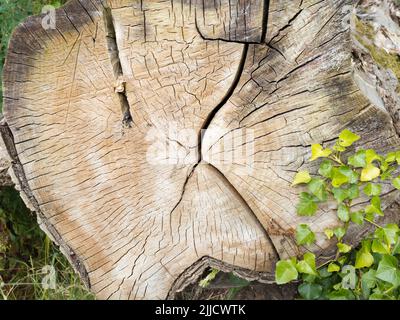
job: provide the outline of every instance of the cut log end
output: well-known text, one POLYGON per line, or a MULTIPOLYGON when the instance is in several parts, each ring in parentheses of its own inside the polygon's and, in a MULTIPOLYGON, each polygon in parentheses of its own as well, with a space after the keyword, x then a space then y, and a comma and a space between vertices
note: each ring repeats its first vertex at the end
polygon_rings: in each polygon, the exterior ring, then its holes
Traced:
MULTIPOLYGON (((389 5, 391 23, 380 27, 363 22, 369 7, 366 0, 354 7, 351 0, 335 0, 328 3, 310 0, 233 1, 131 1, 73 0, 56 12, 57 29, 43 29, 40 17, 32 17, 18 27, 12 39, 4 71, 5 122, 0 127, 13 181, 31 210, 36 212, 41 226, 61 248, 89 287, 101 299, 148 299, 172 297, 210 266, 235 273, 249 280, 272 281, 276 260, 303 253, 294 240, 298 223, 308 223, 317 235, 317 243, 309 249, 318 255, 321 262, 334 251, 335 243, 323 238, 323 229, 339 225, 334 212, 327 204, 316 217, 297 217, 295 207, 300 190, 289 187, 295 172, 301 169, 316 171, 316 164, 308 162, 309 146, 313 143, 329 144, 343 128, 349 128, 362 136, 363 147, 385 152, 399 146, 397 64, 382 65, 379 38, 372 40, 372 30, 392 27, 389 38, 395 43, 397 8, 389 5)), ((398 200, 398 193, 386 184, 383 206, 389 207, 398 200)), ((365 228, 352 229, 348 241, 355 244, 365 228)), ((390 56, 396 49, 384 41, 390 56)))

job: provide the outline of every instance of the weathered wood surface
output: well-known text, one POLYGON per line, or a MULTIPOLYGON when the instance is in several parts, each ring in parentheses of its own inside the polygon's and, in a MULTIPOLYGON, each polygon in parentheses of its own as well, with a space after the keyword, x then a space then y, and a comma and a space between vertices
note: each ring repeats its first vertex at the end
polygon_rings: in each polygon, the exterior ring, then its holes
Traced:
MULTIPOLYGON (((295 207, 300 190, 289 187, 295 173, 299 169, 315 170, 315 164, 307 161, 311 143, 328 143, 345 127, 363 136, 363 146, 383 151, 398 147, 397 120, 394 109, 398 104, 376 99, 382 92, 371 95, 363 86, 366 82, 352 63, 352 50, 356 42, 351 27, 357 14, 351 0, 271 0, 267 9, 266 1, 132 1, 73 0, 57 12, 57 29, 43 30, 40 17, 30 18, 17 29, 10 44, 4 75, 6 125, 1 126, 2 137, 11 158, 13 179, 28 205, 37 213, 42 226, 61 247, 86 282, 101 299, 142 299, 171 297, 209 264, 228 271, 232 270, 247 278, 268 281, 277 259, 300 253, 294 241, 294 229, 299 222, 308 223, 317 234, 317 244, 310 249, 320 256, 329 256, 336 244, 323 238, 323 229, 339 224, 329 203, 316 217, 297 218, 295 207)), ((384 207, 388 206, 398 198, 398 193, 385 186, 384 207)), ((353 241, 365 230, 355 229, 348 241, 353 241)))
POLYGON ((222 40, 249 43, 260 43, 264 41, 266 33, 268 14, 268 1, 262 0, 240 0, 236 1, 224 0, 205 0, 197 2, 196 11, 196 22, 197 28, 201 36, 205 39, 222 40))

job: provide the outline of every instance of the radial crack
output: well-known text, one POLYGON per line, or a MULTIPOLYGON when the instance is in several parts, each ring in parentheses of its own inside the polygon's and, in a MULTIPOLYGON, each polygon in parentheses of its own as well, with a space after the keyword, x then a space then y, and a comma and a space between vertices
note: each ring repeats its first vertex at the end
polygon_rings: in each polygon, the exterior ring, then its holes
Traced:
POLYGON ((208 128, 211 122, 221 108, 225 105, 228 100, 232 95, 238 84, 241 76, 243 72, 244 66, 247 56, 248 48, 249 44, 245 44, 243 50, 240 62, 237 71, 233 80, 232 84, 226 94, 213 110, 210 113, 204 122, 199 132, 198 139, 198 156, 197 163, 193 167, 187 177, 183 185, 181 195, 179 199, 170 212, 170 216, 172 217, 172 214, 181 202, 184 196, 189 179, 192 177, 195 170, 198 165, 203 161, 202 150, 202 142, 205 132, 208 128))
POLYGON ((103 15, 104 19, 108 49, 110 57, 115 78, 115 92, 118 96, 120 102, 122 115, 122 123, 124 127, 132 127, 133 120, 127 95, 126 94, 126 85, 122 68, 116 34, 115 28, 115 24, 112 13, 112 9, 109 7, 104 7, 103 15))

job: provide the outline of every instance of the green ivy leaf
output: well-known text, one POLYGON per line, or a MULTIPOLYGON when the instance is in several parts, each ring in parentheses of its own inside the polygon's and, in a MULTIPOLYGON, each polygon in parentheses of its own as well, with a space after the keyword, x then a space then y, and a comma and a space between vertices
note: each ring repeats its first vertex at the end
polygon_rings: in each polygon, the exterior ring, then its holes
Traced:
POLYGON ((308 171, 301 171, 297 173, 292 184, 292 186, 305 183, 306 184, 311 181, 311 177, 308 171))
POLYGON ((389 168, 389 164, 385 161, 383 159, 380 165, 380 169, 382 173, 386 172, 389 168))
POLYGON ((375 230, 374 235, 379 239, 386 242, 389 246, 395 244, 399 238, 399 229, 398 225, 394 224, 387 224, 385 227, 381 228, 375 230))
MULTIPOLYGON (((371 200, 370 205, 368 205, 365 209, 366 214, 377 214, 381 216, 383 216, 383 213, 381 209, 381 201, 379 197, 378 196, 374 196, 371 200)), ((369 218, 368 220, 370 220, 369 218)))
POLYGON ((340 271, 340 266, 336 264, 333 262, 331 262, 328 266, 328 272, 336 272, 340 271))
POLYGON ((356 168, 362 168, 366 166, 366 151, 364 150, 360 150, 354 155, 349 157, 348 160, 348 164, 356 168))
POLYGON ((303 259, 304 260, 299 261, 296 266, 299 273, 301 273, 313 275, 318 276, 318 273, 316 269, 315 255, 309 252, 308 252, 304 254, 303 259))
POLYGON ((371 181, 372 180, 376 178, 380 175, 380 169, 371 164, 369 164, 364 168, 363 168, 361 172, 361 176, 360 180, 363 182, 371 181))
POLYGON ((361 137, 356 134, 347 129, 346 129, 342 131, 339 136, 339 145, 344 147, 348 147, 352 145, 352 144, 360 139, 360 138, 361 137))
POLYGON ((346 205, 341 203, 342 204, 339 204, 337 211, 338 218, 342 221, 344 222, 348 222, 350 219, 350 213, 349 209, 346 205))
POLYGON ((337 243, 337 246, 340 253, 346 253, 350 251, 352 247, 346 244, 342 243, 338 242, 340 243, 337 243))
POLYGON ((324 233, 328 239, 331 239, 333 237, 334 233, 332 229, 326 229, 325 228, 324 233))
POLYGON ((347 166, 340 166, 338 170, 339 170, 340 173, 347 177, 347 182, 353 184, 358 182, 359 177, 358 173, 354 171, 350 168, 347 166))
POLYGON ((345 255, 341 256, 337 259, 337 261, 338 263, 343 266, 344 264, 348 259, 349 258, 345 255))
POLYGON ((371 245, 369 241, 364 241, 360 250, 357 251, 356 256, 355 267, 356 269, 360 269, 365 267, 369 267, 374 263, 374 259, 370 251, 371 249, 371 245))
POLYGON ((365 187, 364 189, 364 193, 368 196, 379 196, 381 193, 381 189, 382 189, 380 184, 368 183, 365 187))
POLYGON ((371 246, 372 252, 382 254, 389 254, 390 252, 390 246, 389 246, 379 239, 374 239, 372 243, 372 248, 371 246))
POLYGON ((397 224, 391 223, 392 224, 388 224, 384 227, 383 228, 387 242, 391 245, 395 244, 399 238, 399 227, 397 224))
POLYGON ((361 210, 354 212, 350 213, 350 218, 353 223, 360 225, 362 225, 364 221, 364 214, 362 210, 361 210))
POLYGON ((400 239, 398 239, 392 250, 392 253, 393 255, 400 254, 400 239))
POLYGON ((329 271, 328 273, 327 267, 322 267, 318 269, 319 276, 321 279, 325 279, 331 277, 332 275, 329 271))
POLYGON ((343 289, 343 288, 338 290, 332 291, 327 294, 327 298, 330 300, 354 300, 355 298, 354 294, 348 289, 343 289))
POLYGON ((332 192, 334 196, 338 203, 341 203, 348 198, 348 196, 347 189, 341 188, 332 188, 332 192))
POLYGON ((334 145, 333 149, 334 151, 343 152, 347 149, 346 148, 342 146, 340 146, 338 142, 334 145))
POLYGON ((338 188, 332 188, 332 192, 335 199, 340 203, 347 199, 354 199, 358 198, 359 194, 359 189, 357 184, 352 184, 345 188, 342 187, 338 188))
POLYGON ((327 195, 325 183, 322 179, 316 178, 310 181, 308 185, 309 191, 314 195, 321 201, 326 201, 327 197, 327 195))
POLYGON ((302 298, 303 298, 307 300, 315 300, 321 297, 322 291, 323 291, 323 287, 321 285, 313 283, 303 283, 298 287, 298 291, 302 298))
POLYGON ((311 151, 312 155, 310 161, 316 160, 317 159, 321 157, 327 157, 333 152, 329 149, 323 149, 323 147, 319 144, 313 144, 311 147, 311 151))
POLYGON ((337 188, 344 184, 348 182, 348 177, 340 172, 338 168, 334 167, 332 170, 332 179, 331 183, 333 187, 337 188))
POLYGON ((296 260, 297 259, 293 258, 291 259, 278 261, 276 265, 275 274, 275 279, 277 284, 279 285, 281 284, 285 284, 297 279, 298 277, 298 273, 296 267, 296 260))
POLYGON ((396 300, 396 298, 392 296, 388 295, 384 293, 376 292, 375 292, 369 296, 369 300, 396 300))
POLYGON ((395 172, 395 168, 394 167, 390 167, 386 172, 381 173, 381 176, 380 177, 382 181, 390 179, 393 179, 392 174, 394 170, 395 172))
POLYGON ((373 161, 378 160, 382 160, 382 159, 373 149, 370 149, 366 150, 366 161, 367 165, 372 164, 373 161))
POLYGON ((331 161, 326 159, 322 161, 319 168, 318 173, 322 176, 327 178, 331 178, 332 174, 333 165, 331 161))
POLYGON ((400 165, 400 151, 396 151, 396 160, 398 165, 400 165))
POLYGON ((352 200, 358 198, 359 196, 359 188, 357 184, 352 184, 348 187, 347 192, 347 194, 348 198, 352 200))
POLYGON ((342 227, 336 227, 333 231, 338 240, 341 240, 346 233, 346 229, 342 227))
POLYGON ((296 240, 298 245, 309 245, 315 242, 315 235, 307 224, 301 224, 297 226, 296 233, 296 240))
POLYGON ((376 276, 376 271, 373 269, 369 269, 368 271, 361 276, 361 286, 363 294, 363 296, 367 299, 368 299, 370 292, 370 290, 374 288, 376 286, 377 280, 375 274, 376 276))
POLYGON ((400 176, 397 177, 392 180, 392 182, 393 186, 397 189, 400 190, 400 176))
POLYGON ((396 152, 391 152, 387 154, 385 158, 385 162, 390 163, 395 162, 396 160, 396 152))
POLYGON ((370 211, 369 212, 363 211, 365 212, 365 216, 364 219, 368 221, 373 221, 375 219, 375 215, 374 213, 370 211))
POLYGON ((388 255, 383 255, 382 258, 379 263, 376 272, 376 278, 382 280, 391 284, 395 287, 398 287, 400 284, 400 271, 398 268, 398 261, 396 257, 388 255))
POLYGON ((316 281, 317 277, 316 275, 304 274, 303 275, 302 273, 301 278, 304 282, 310 283, 314 283, 316 281))
POLYGON ((314 200, 313 196, 305 192, 301 192, 303 193, 300 193, 300 200, 296 208, 297 210, 298 215, 303 216, 310 216, 314 215, 317 210, 318 207, 314 200))

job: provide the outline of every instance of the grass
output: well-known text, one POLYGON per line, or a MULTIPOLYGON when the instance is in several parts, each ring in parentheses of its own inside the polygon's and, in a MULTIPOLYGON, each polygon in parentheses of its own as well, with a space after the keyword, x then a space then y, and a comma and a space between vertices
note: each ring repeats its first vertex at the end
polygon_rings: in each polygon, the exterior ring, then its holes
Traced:
MULTIPOLYGON (((66 259, 58 249, 40 229, 36 221, 36 217, 26 208, 17 191, 12 188, 1 188, 0 193, 0 300, 15 300, 19 299, 32 300, 36 299, 49 300, 55 299, 59 300, 70 299, 94 299, 93 295, 86 289, 66 259)), ((67 0, 56 1, 52 0, 0 0, 0 80, 2 80, 3 65, 9 40, 14 28, 29 15, 39 14, 44 5, 53 5, 57 7, 67 0)), ((0 112, 2 109, 2 90, 0 90, 0 112)))
POLYGON ((26 207, 16 191, 12 187, 0 189, 0 299, 13 300, 30 299, 52 300, 79 299, 94 299, 93 295, 86 289, 66 259, 52 242, 39 228, 35 217, 26 207))

